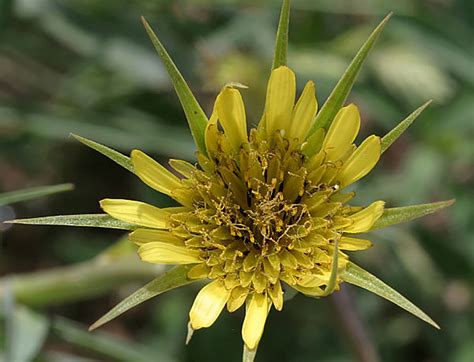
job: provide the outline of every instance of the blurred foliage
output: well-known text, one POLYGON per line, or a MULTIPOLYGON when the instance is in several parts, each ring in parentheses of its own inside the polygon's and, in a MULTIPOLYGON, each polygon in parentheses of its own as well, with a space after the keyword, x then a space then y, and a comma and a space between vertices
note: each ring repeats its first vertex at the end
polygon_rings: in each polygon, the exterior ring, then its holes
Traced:
MULTIPOLYGON (((105 197, 141 199, 161 205, 172 205, 170 200, 147 189, 134 176, 67 136, 73 132, 126 152, 139 147, 163 161, 168 157, 194 159, 194 147, 184 117, 170 83, 140 23, 139 16, 146 15, 208 113, 219 87, 232 80, 250 86, 244 93, 250 123, 257 123, 262 108, 280 3, 276 1, 199 0, 155 1, 91 0, 0 0, 0 193, 53 183, 73 182, 76 191, 11 206, 0 206, 0 218, 98 212, 98 200, 105 197)), ((435 330, 387 302, 362 291, 347 289, 382 361, 474 361, 474 315, 472 304, 474 289, 473 157, 474 51, 473 1, 467 0, 406 0, 400 1, 294 0, 290 31, 289 63, 299 75, 299 87, 308 79, 315 79, 321 104, 372 27, 388 10, 396 13, 379 40, 349 99, 360 106, 364 123, 363 133, 384 134, 423 102, 432 98, 434 103, 384 155, 382 164, 356 188, 360 204, 383 198, 392 206, 456 198, 456 204, 446 211, 400 228, 379 231, 374 234, 375 247, 357 257, 363 265, 422 307, 441 325, 442 331, 435 330)), ((119 275, 108 287, 51 305, 27 308, 16 303, 10 286, 2 279, 2 313, 7 323, 0 333, 0 359, 15 361, 76 361, 97 360, 222 361, 239 361, 241 354, 240 328, 243 313, 223 314, 212 329, 197 332, 189 346, 185 347, 187 313, 197 289, 192 286, 160 296, 90 335, 85 328, 158 271, 143 270, 124 282, 119 275)), ((296 296, 281 313, 271 313, 256 360, 263 361, 343 361, 355 359, 328 302, 296 296)), ((0 274, 7 275, 28 272, 41 278, 50 267, 75 268, 98 254, 121 236, 120 232, 46 227, 17 226, 0 234, 0 274)), ((128 248, 112 250, 122 256, 128 248)))

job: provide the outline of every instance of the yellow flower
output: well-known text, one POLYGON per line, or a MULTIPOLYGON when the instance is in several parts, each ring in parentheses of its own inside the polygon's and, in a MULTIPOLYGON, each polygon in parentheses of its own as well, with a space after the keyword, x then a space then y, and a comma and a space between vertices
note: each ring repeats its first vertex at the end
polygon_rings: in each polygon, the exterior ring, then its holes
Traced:
POLYGON ((230 313, 246 305, 246 314, 242 329, 245 361, 252 360, 263 333, 267 316, 272 307, 279 312, 283 309, 285 289, 292 288, 310 297, 325 297, 338 290, 341 282, 348 282, 378 294, 437 327, 435 322, 405 298, 369 273, 351 262, 346 252, 371 248, 371 241, 360 238, 359 234, 426 215, 449 205, 453 201, 386 209, 383 201, 374 201, 369 206, 349 205, 356 193, 345 190, 348 186, 364 177, 375 167, 381 155, 415 119, 428 104, 423 105, 382 138, 371 134, 357 146, 354 142, 360 129, 361 118, 357 106, 343 104, 367 55, 389 17, 378 26, 356 56, 319 112, 314 82, 308 82, 298 98, 295 73, 286 65, 286 46, 288 31, 289 1, 284 1, 278 30, 274 62, 267 86, 265 110, 256 128, 248 130, 245 108, 238 83, 225 85, 216 99, 211 117, 207 118, 164 48, 146 21, 145 26, 173 81, 198 148, 196 165, 180 160, 170 160, 169 167, 164 167, 139 150, 132 151, 130 158, 92 141, 76 136, 80 141, 102 153, 134 173, 148 186, 174 199, 181 206, 161 208, 138 201, 107 199, 101 201, 101 207, 108 215, 78 215, 50 217, 15 221, 23 223, 105 227, 131 230, 130 239, 137 245, 139 258, 149 263, 178 265, 126 299, 92 326, 96 328, 141 302, 167 290, 199 280, 210 280, 197 294, 189 314, 189 332, 211 326, 226 306, 230 313))
POLYGON ((189 314, 191 328, 198 329, 211 326, 226 305, 231 313, 246 303, 247 307, 242 336, 249 350, 256 347, 262 335, 267 314, 272 306, 277 310, 283 309, 283 283, 310 296, 325 296, 336 288, 328 289, 334 252, 338 254, 338 269, 343 270, 349 258, 343 251, 365 250, 371 246, 370 241, 352 236, 369 230, 384 211, 384 202, 376 201, 367 207, 346 205, 354 196, 354 192, 344 192, 346 187, 363 177, 375 166, 381 155, 381 139, 371 135, 358 146, 353 143, 360 129, 360 113, 354 104, 341 108, 325 136, 308 142, 307 135, 314 122, 317 106, 314 83, 308 82, 296 103, 296 78, 292 70, 284 65, 272 71, 268 85, 265 111, 257 129, 251 129, 248 136, 245 109, 239 89, 227 86, 218 94, 213 112, 205 131, 206 154, 199 153, 197 166, 181 160, 170 160, 172 172, 137 149, 130 154, 133 168, 138 177, 150 187, 173 198, 183 206, 163 209, 136 201, 107 199, 100 202, 103 210, 115 218, 139 227, 129 237, 139 246, 138 253, 143 261, 161 264, 194 264, 187 274, 190 279, 208 278, 212 281, 199 292, 189 314))

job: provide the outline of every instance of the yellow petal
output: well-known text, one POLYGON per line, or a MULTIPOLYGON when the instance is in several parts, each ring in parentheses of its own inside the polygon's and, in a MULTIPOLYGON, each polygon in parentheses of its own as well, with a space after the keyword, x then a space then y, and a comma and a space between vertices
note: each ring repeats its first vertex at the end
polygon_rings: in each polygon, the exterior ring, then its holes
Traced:
POLYGON ((266 295, 262 294, 254 294, 248 306, 242 329, 242 335, 244 342, 249 349, 253 350, 257 347, 263 333, 264 328, 268 312, 268 300, 266 295))
POLYGON ((190 249, 182 246, 178 246, 162 242, 152 242, 144 244, 139 248, 138 253, 141 259, 144 261, 157 264, 192 264, 202 262, 199 258, 200 253, 199 251, 190 249))
POLYGON ((307 288, 313 288, 321 286, 327 284, 328 279, 329 278, 319 274, 312 274, 308 273, 302 277, 298 280, 297 279, 297 284, 302 287, 307 288))
POLYGON ((169 162, 170 166, 176 171, 188 179, 191 178, 196 171, 196 167, 192 164, 186 161, 177 159, 170 159, 169 162))
POLYGON ((227 303, 227 307, 228 311, 232 313, 241 307, 245 301, 248 295, 249 290, 240 286, 238 286, 232 290, 230 297, 227 303))
POLYGON ((344 250, 354 251, 361 250, 365 250, 369 248, 373 245, 371 241, 369 240, 355 238, 344 236, 340 238, 340 240, 338 245, 339 249, 344 250))
POLYGON ((296 87, 296 78, 294 72, 289 68, 285 66, 281 66, 272 71, 268 84, 267 91, 265 109, 265 118, 267 133, 269 135, 273 134, 273 132, 279 129, 288 131, 290 126, 295 99, 296 87))
POLYGON ((255 291, 258 293, 262 293, 266 290, 268 282, 268 278, 260 272, 256 271, 253 276, 252 281, 253 286, 255 291))
POLYGON ((127 222, 131 224, 147 227, 158 229, 166 229, 168 225, 169 214, 166 212, 154 206, 141 202, 129 200, 115 199, 105 199, 100 201, 100 205, 105 212, 116 219, 127 222))
MULTIPOLYGON (((201 167, 206 173, 213 173, 215 170, 215 163, 209 158, 205 156, 201 153, 197 151, 196 156, 198 163, 201 167)), ((209 149, 207 147, 207 141, 206 142, 206 148, 208 151, 208 153, 210 153, 209 149)), ((206 127, 206 131, 207 133, 207 129, 206 127)), ((207 139, 207 135, 206 138, 207 139)))
POLYGON ((280 281, 278 281, 268 289, 268 292, 271 299, 276 310, 281 311, 283 307, 283 293, 280 281))
POLYGON ((298 266, 298 262, 296 258, 292 253, 285 249, 281 251, 280 256, 279 254, 281 264, 286 267, 292 269, 296 269, 298 266))
POLYGON ((173 215, 185 213, 190 212, 191 212, 195 209, 183 206, 173 206, 171 207, 167 207, 161 208, 162 210, 167 212, 168 213, 173 215))
POLYGON ((191 268, 188 272, 187 277, 190 279, 202 279, 207 277, 210 271, 210 267, 208 267, 204 262, 202 263, 197 265, 191 268))
POLYGON ((129 239, 137 245, 140 246, 147 243, 153 242, 157 242, 157 241, 178 246, 184 246, 184 242, 179 238, 173 235, 168 231, 164 230, 146 229, 138 229, 129 234, 129 239))
POLYGON ((372 135, 365 139, 361 145, 356 149, 344 164, 341 170, 337 176, 337 179, 340 183, 340 187, 345 187, 365 176, 369 173, 379 160, 381 153, 381 143, 379 137, 372 135))
POLYGON ((265 275, 271 283, 276 283, 279 276, 279 271, 275 269, 267 258, 265 258, 262 263, 263 267, 263 272, 264 270, 265 275))
POLYGON ((352 224, 344 229, 343 232, 350 233, 359 233, 368 231, 372 226, 375 222, 383 214, 385 202, 381 201, 377 201, 360 211, 348 217, 352 222, 352 224))
POLYGON ((346 152, 354 141, 359 131, 360 125, 360 115, 357 106, 351 104, 340 109, 331 125, 321 147, 327 152, 327 160, 336 161, 340 159, 346 152))
POLYGON ((205 130, 205 142, 206 148, 208 152, 211 157, 218 149, 218 143, 219 133, 217 125, 217 110, 215 104, 213 111, 205 130))
POLYGON ((195 329, 205 328, 211 326, 216 320, 227 302, 231 292, 225 288, 224 284, 220 281, 216 280, 202 288, 196 297, 189 313, 190 321, 192 328, 195 329))
POLYGON ((138 150, 133 150, 131 154, 131 158, 134 170, 138 177, 146 184, 156 190, 171 196, 174 189, 181 187, 181 180, 168 170, 143 152, 138 150))
POLYGON ((216 105, 219 121, 223 128, 225 133, 234 151, 239 151, 242 144, 247 143, 248 142, 247 135, 247 128, 245 110, 244 104, 240 93, 236 88, 225 87, 221 92, 217 98, 216 105))
POLYGON ((301 141, 305 139, 309 130, 312 125, 315 115, 317 111, 317 101, 315 91, 315 86, 313 82, 309 81, 306 85, 294 109, 292 118, 291 123, 290 131, 287 138, 296 138, 301 141))

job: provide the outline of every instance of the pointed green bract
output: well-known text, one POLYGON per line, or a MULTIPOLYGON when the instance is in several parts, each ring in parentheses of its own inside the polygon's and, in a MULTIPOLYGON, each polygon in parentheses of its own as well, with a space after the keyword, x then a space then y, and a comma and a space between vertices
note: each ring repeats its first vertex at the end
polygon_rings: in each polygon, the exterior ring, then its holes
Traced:
POLYGON ((382 153, 386 151, 414 121, 430 104, 433 101, 429 100, 413 112, 402 121, 398 125, 382 138, 381 143, 381 151, 382 153))
POLYGON ((90 326, 89 330, 93 330, 116 318, 127 311, 140 304, 164 292, 198 281, 195 279, 188 279, 187 274, 189 270, 194 265, 181 265, 173 268, 167 272, 161 275, 123 300, 106 314, 90 326))
POLYGON ((338 240, 336 239, 334 243, 334 248, 332 261, 331 272, 329 280, 325 290, 323 296, 327 296, 334 292, 335 289, 337 285, 338 267, 338 240))
POLYGON ((384 213, 382 215, 374 224, 370 230, 374 230, 383 228, 397 224, 410 221, 423 216, 433 213, 451 205, 456 201, 452 199, 452 200, 423 204, 414 205, 402 207, 392 208, 388 208, 384 209, 384 213))
POLYGON ((5 223, 36 225, 70 226, 81 227, 93 227, 126 230, 132 230, 136 228, 135 226, 113 218, 107 214, 81 214, 79 215, 65 215, 41 217, 26 219, 20 219, 5 221, 5 223))
POLYGON ((189 126, 197 147, 200 152, 206 155, 207 153, 204 138, 204 133, 208 120, 204 112, 194 96, 186 82, 164 47, 146 20, 142 16, 142 21, 147 32, 169 75, 182 106, 186 116, 189 126))
POLYGON ((289 27, 290 7, 290 0, 284 0, 282 5, 279 22, 276 38, 275 48, 272 69, 275 69, 279 67, 287 64, 287 58, 288 36, 289 27))
POLYGON ((302 147, 302 151, 305 156, 310 157, 314 155, 320 151, 325 135, 325 130, 321 128, 319 128, 309 137, 303 145, 302 147))
POLYGON ((70 191, 74 189, 74 185, 70 183, 62 184, 48 186, 44 186, 36 187, 14 191, 0 194, 0 206, 6 205, 38 198, 50 195, 67 191, 70 191))
POLYGON ((106 146, 100 144, 96 142, 80 136, 74 134, 70 134, 77 140, 87 146, 97 151, 123 167, 133 173, 133 167, 131 161, 129 157, 124 155, 119 152, 112 149, 106 146))
POLYGON ((387 285, 379 279, 360 267, 353 263, 349 262, 345 271, 341 276, 344 281, 367 290, 388 300, 438 329, 440 328, 432 319, 407 299, 387 285))
POLYGON ((253 362, 255 359, 257 351, 257 349, 251 350, 247 347, 244 342, 243 351, 243 356, 242 361, 245 362, 253 362))
POLYGON ((336 114, 343 105, 349 94, 362 66, 370 51, 392 14, 390 12, 375 29, 360 49, 340 79, 331 93, 321 109, 316 116, 315 121, 308 135, 310 135, 319 128, 328 128, 336 114))

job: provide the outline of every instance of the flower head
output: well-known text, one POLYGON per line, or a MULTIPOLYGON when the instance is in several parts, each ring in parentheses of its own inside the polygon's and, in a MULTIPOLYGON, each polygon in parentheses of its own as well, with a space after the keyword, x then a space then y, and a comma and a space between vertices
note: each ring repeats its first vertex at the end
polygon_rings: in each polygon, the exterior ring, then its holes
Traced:
POLYGON ((296 83, 294 72, 284 65, 275 69, 270 76, 264 115, 257 128, 248 133, 244 106, 239 89, 227 86, 218 95, 213 112, 205 131, 206 155, 199 153, 197 166, 177 159, 169 162, 174 174, 140 151, 132 151, 131 158, 134 171, 147 185, 173 198, 183 206, 169 209, 158 209, 147 204, 124 200, 102 200, 101 207, 112 217, 139 226, 129 237, 139 246, 138 253, 143 261, 161 264, 194 264, 187 274, 190 279, 208 278, 212 281, 200 291, 190 311, 190 326, 194 329, 210 327, 225 306, 231 313, 247 302, 248 308, 242 331, 244 341, 251 350, 255 348, 261 336, 268 310, 273 306, 277 311, 283 308, 283 283, 311 296, 329 295, 340 282, 339 278, 330 286, 332 263, 337 262, 337 268, 343 270, 349 260, 343 250, 363 250, 372 246, 370 241, 353 237, 354 234, 368 231, 383 213, 384 203, 378 200, 367 207, 347 205, 355 193, 343 191, 347 186, 366 175, 376 165, 381 153, 381 139, 371 135, 357 147, 353 143, 360 128, 360 116, 356 105, 348 105, 340 110, 327 133, 319 132, 308 140, 307 136, 314 122, 317 106, 314 83, 308 82, 295 105, 296 83))
MULTIPOLYGON (((198 280, 208 280, 208 284, 199 291, 189 313, 191 331, 211 326, 225 307, 231 313, 246 304, 246 316, 241 329, 246 351, 255 351, 263 332, 268 313, 273 308, 279 311, 283 309, 285 289, 291 288, 311 297, 325 297, 339 289, 340 283, 344 281, 363 287, 392 301, 431 324, 436 325, 430 318, 406 299, 375 277, 351 262, 347 252, 368 249, 373 243, 357 235, 374 229, 409 220, 435 211, 450 204, 446 202, 386 209, 383 201, 375 201, 366 207, 350 203, 356 193, 345 191, 347 187, 367 175, 377 163, 381 155, 402 133, 427 105, 420 107, 383 138, 372 135, 356 145, 361 119, 358 109, 354 104, 343 105, 364 59, 388 19, 383 21, 363 46, 322 108, 319 113, 314 82, 308 82, 297 99, 296 75, 286 64, 286 45, 288 26, 289 1, 284 1, 278 32, 274 63, 267 87, 265 110, 256 128, 248 130, 245 108, 238 83, 225 86, 217 96, 211 117, 207 118, 158 39, 145 21, 145 26, 173 81, 198 147, 196 164, 180 160, 170 160, 169 167, 163 166, 139 150, 132 151, 130 158, 92 141, 79 137, 80 141, 97 150, 133 172, 148 186, 174 199, 180 206, 161 208, 138 201, 107 199, 101 201, 101 207, 109 216, 101 215, 67 219, 70 225, 103 226, 131 230, 130 239, 137 245, 140 258, 149 263, 179 265, 149 284, 146 293, 137 292, 106 315, 92 327, 99 326, 140 302, 169 289, 198 280)), ((32 223, 58 223, 58 219, 17 220, 32 223)))

